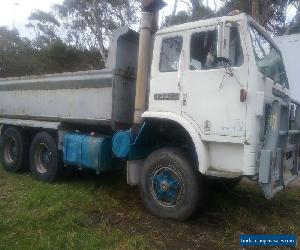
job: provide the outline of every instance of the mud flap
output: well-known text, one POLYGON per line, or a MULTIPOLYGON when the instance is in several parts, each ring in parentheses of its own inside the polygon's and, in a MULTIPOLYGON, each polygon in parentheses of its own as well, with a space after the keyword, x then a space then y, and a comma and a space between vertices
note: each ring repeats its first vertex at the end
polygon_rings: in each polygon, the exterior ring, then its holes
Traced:
POLYGON ((263 150, 262 152, 260 164, 266 167, 260 167, 259 174, 259 179, 260 185, 262 188, 267 199, 271 199, 274 195, 276 192, 281 191, 284 187, 283 169, 282 165, 283 161, 283 154, 281 149, 277 149, 275 153, 270 150, 263 150))

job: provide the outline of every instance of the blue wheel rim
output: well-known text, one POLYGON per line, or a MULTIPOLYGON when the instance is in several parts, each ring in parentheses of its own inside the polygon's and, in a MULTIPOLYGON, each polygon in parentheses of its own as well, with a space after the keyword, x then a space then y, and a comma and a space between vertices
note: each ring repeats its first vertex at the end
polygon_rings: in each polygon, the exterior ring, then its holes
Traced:
POLYGON ((166 167, 162 167, 157 170, 153 176, 152 181, 152 186, 154 198, 163 206, 172 207, 176 206, 180 200, 182 196, 183 192, 183 182, 181 177, 179 173, 170 166, 166 167))

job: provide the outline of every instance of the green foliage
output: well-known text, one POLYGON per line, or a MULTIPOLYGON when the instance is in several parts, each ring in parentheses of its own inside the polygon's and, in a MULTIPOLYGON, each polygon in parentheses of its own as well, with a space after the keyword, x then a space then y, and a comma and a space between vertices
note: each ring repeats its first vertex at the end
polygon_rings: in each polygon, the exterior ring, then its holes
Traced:
POLYGON ((42 71, 46 72, 48 68, 50 72, 62 72, 67 71, 70 69, 74 68, 80 61, 79 53, 77 53, 76 49, 68 46, 60 41, 56 41, 48 47, 42 50, 38 53, 38 61, 43 62, 42 65, 42 71))
POLYGON ((253 16, 262 26, 266 28, 271 32, 276 35, 283 35, 286 31, 291 23, 289 21, 290 17, 288 13, 288 9, 292 7, 296 8, 296 9, 300 7, 299 0, 254 0, 250 1, 246 0, 223 0, 224 6, 219 10, 218 15, 225 15, 234 10, 239 10, 243 12, 253 16))
POLYGON ((77 182, 51 185, 34 181, 29 175, 20 176, 16 175, 12 176, 6 174, 0 168, 0 249, 134 249, 144 249, 148 246, 146 240, 137 236, 132 235, 106 224, 106 222, 103 218, 94 216, 94 209, 102 208, 110 210, 114 209, 114 206, 119 206, 117 200, 109 196, 108 189, 102 188, 98 188, 90 182, 83 183, 77 182))
POLYGON ((202 5, 203 6, 201 6, 195 10, 193 12, 193 20, 197 20, 206 19, 216 16, 216 12, 215 14, 214 11, 209 8, 202 5))
POLYGON ((204 210, 200 211, 192 220, 182 223, 158 219, 150 215, 143 207, 136 188, 129 187, 126 183, 126 176, 121 173, 100 176, 84 173, 74 174, 55 184, 48 184, 34 181, 29 173, 17 175, 5 173, 0 165, 0 249, 78 249, 82 250, 87 249, 214 249, 227 250, 240 249, 239 242, 239 234, 300 234, 300 187, 292 187, 276 195, 273 200, 266 200, 255 183, 243 182, 233 191, 229 191, 223 187, 206 186, 207 197, 204 210))
POLYGON ((62 42, 61 40, 57 39, 47 46, 42 48, 36 48, 35 43, 25 38, 21 38, 17 30, 16 29, 12 31, 4 27, 0 27, 0 77, 17 76, 31 75, 35 74, 56 73, 70 71, 88 70, 95 69, 100 69, 104 67, 99 51, 93 48, 89 50, 85 49, 80 49, 73 46, 69 46, 62 42))
POLYGON ((31 74, 35 72, 34 67, 32 63, 28 63, 34 61, 35 53, 31 45, 31 42, 27 39, 21 38, 17 30, 9 30, 5 27, 0 27, 0 77, 10 76, 15 75, 17 76, 26 73, 31 74))
POLYGON ((110 39, 114 31, 120 26, 136 24, 138 22, 139 0, 127 0, 123 1, 113 0, 64 0, 61 5, 57 5, 49 12, 38 10, 32 12, 28 19, 29 23, 25 26, 34 31, 36 37, 31 41, 20 38, 17 30, 10 31, 3 27, 0 31, 0 35, 4 37, 0 42, 0 77, 49 73, 103 68, 107 57, 107 47, 110 39))
POLYGON ((48 46, 52 43, 59 39, 58 31, 60 27, 60 23, 59 22, 52 13, 39 10, 37 10, 32 12, 28 19, 30 22, 25 26, 28 28, 33 29, 36 35, 35 40, 33 41, 36 48, 43 48, 48 46))
MULTIPOLYGON (((94 47, 98 48, 104 60, 107 58, 107 45, 114 31, 119 27, 127 25, 132 25, 138 23, 139 0, 127 0, 123 1, 113 0, 109 0, 105 1, 101 0, 64 0, 61 5, 56 5, 52 13, 55 14, 55 18, 61 23, 60 28, 56 34, 65 34, 65 36, 60 35, 60 38, 70 45, 74 45, 77 47, 83 47, 87 48, 94 47)), ((50 28, 54 29, 58 26, 53 23, 52 19, 42 25, 47 25, 47 32, 50 28)), ((49 33, 49 38, 51 38, 51 33, 49 33)))
POLYGON ((177 25, 185 23, 189 21, 191 17, 190 15, 191 14, 186 11, 181 11, 176 14, 177 15, 172 16, 172 15, 167 16, 162 24, 162 27, 167 27, 173 25, 177 25))
MULTIPOLYGON (((179 12, 175 15, 167 16, 163 25, 164 26, 179 24, 189 21, 205 19, 211 17, 228 15, 231 12, 235 10, 239 10, 244 13, 251 15, 264 27, 275 35, 291 34, 292 33, 300 32, 300 0, 226 0, 219 0, 222 4, 218 10, 213 10, 203 4, 207 1, 197 0, 190 0, 188 1, 182 1, 188 4, 190 11, 179 12), (293 8, 297 9, 298 14, 290 21, 291 17, 288 10, 293 7, 293 8)), ((177 11, 173 11, 174 14, 177 11)))

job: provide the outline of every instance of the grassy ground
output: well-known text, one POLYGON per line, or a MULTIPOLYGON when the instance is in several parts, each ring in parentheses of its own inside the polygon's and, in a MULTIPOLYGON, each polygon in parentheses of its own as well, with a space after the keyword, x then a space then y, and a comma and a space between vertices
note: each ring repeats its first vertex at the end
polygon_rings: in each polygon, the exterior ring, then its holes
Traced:
POLYGON ((278 194, 274 200, 267 201, 256 186, 243 183, 233 192, 217 190, 210 191, 207 197, 205 209, 198 212, 197 216, 188 222, 182 223, 160 220, 149 215, 142 206, 137 190, 126 185, 125 178, 122 173, 115 175, 107 175, 100 177, 89 174, 78 174, 70 176, 55 184, 48 184, 40 183, 32 179, 29 173, 15 175, 6 173, 0 168, 0 249, 198 249, 239 249, 239 235, 243 233, 272 234, 296 233, 300 237, 300 187, 294 187, 278 194))

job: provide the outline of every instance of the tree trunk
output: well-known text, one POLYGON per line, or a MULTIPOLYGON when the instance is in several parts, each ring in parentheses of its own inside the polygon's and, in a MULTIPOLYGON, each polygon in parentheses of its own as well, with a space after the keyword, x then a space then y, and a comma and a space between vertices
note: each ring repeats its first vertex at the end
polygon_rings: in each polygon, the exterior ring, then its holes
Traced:
POLYGON ((215 14, 217 11, 217 5, 216 0, 214 0, 214 8, 215 14))
POLYGON ((197 0, 191 0, 192 8, 193 6, 192 15, 192 19, 195 20, 197 16, 198 10, 200 9, 201 5, 201 1, 197 0))
POLYGON ((178 2, 180 0, 175 0, 174 6, 172 14, 172 17, 175 16, 176 12, 177 12, 178 2))
POLYGON ((173 9, 172 15, 170 19, 169 25, 172 25, 172 23, 177 11, 178 3, 179 0, 175 0, 175 1, 173 9))
POLYGON ((97 4, 95 0, 93 2, 94 11, 93 9, 93 14, 95 22, 95 32, 96 40, 98 41, 98 45, 99 47, 100 53, 104 61, 104 62, 106 66, 107 58, 106 51, 104 45, 103 34, 101 30, 100 22, 99 18, 97 14, 97 4))
POLYGON ((252 14, 253 19, 257 20, 258 14, 257 16, 258 12, 257 14, 258 10, 257 12, 258 4, 258 0, 252 0, 252 11, 251 16, 252 14))

